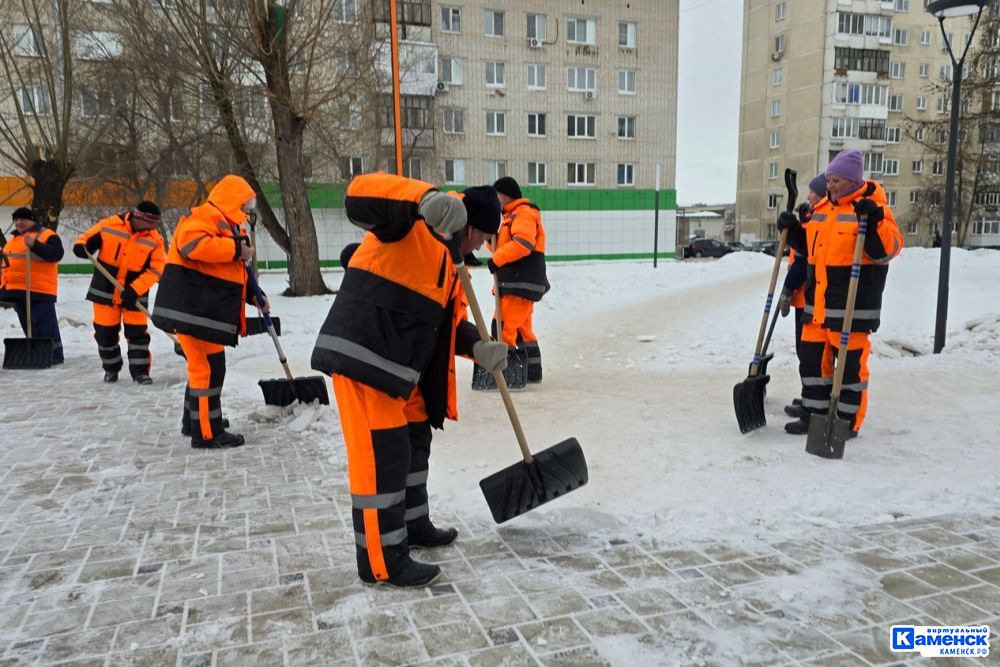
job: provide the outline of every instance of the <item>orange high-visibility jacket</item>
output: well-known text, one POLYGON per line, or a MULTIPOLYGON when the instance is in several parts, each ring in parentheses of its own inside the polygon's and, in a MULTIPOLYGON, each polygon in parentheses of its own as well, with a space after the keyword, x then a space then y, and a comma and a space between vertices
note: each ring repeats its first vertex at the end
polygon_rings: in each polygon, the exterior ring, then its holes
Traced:
MULTIPOLYGON (((339 374, 398 398, 409 398, 415 386, 419 385, 431 425, 440 429, 444 419, 458 419, 454 361, 457 339, 466 340, 466 334, 455 335, 458 329, 472 327, 465 319, 464 296, 450 251, 418 214, 419 202, 435 186, 416 180, 382 173, 356 176, 348 188, 344 207, 351 222, 368 231, 349 262, 338 293, 317 338, 311 361, 312 368, 327 374, 339 374)), ((471 355, 471 351, 460 340, 458 352, 471 355)))
MULTIPOLYGON (((794 308, 803 308, 805 304, 805 282, 793 291, 789 301, 790 306, 794 308)), ((795 262, 797 255, 794 250, 789 250, 789 258, 787 266, 787 271, 791 271, 792 267, 795 262)))
POLYGON ((504 215, 498 232, 496 248, 491 248, 493 255, 492 259, 497 268, 501 296, 512 295, 539 302, 550 286, 546 278, 545 247, 545 234, 539 209, 524 197, 509 202, 504 208, 504 215))
POLYGON ((248 218, 240 207, 256 195, 250 185, 241 177, 228 174, 214 186, 205 203, 192 209, 191 214, 181 219, 174 234, 151 318, 156 326, 169 332, 188 334, 202 340, 224 345, 236 345, 239 335, 245 334, 246 271, 244 262, 240 258, 240 237, 245 235, 242 225, 248 218))
MULTIPOLYGON (((131 286, 139 297, 139 302, 148 309, 148 294, 153 285, 161 278, 165 264, 165 251, 162 237, 157 229, 134 231, 131 225, 131 211, 107 217, 88 229, 76 240, 75 245, 85 245, 90 238, 99 234, 101 238, 101 244, 96 259, 125 287, 131 286)), ((86 298, 92 302, 108 305, 119 303, 120 295, 117 289, 101 272, 95 270, 86 298)))
POLYGON ((56 301, 58 292, 58 261, 63 257, 63 248, 58 236, 50 229, 43 227, 40 223, 24 233, 15 232, 4 246, 0 270, 0 292, 10 298, 22 299, 26 290, 26 263, 28 259, 28 251, 25 242, 25 235, 35 235, 35 243, 31 252, 31 292, 35 301, 56 301))
POLYGON ((855 332, 873 332, 879 328, 882 297, 890 261, 900 253, 904 242, 888 203, 884 189, 876 181, 868 181, 858 189, 834 203, 827 197, 820 201, 814 209, 809 223, 803 226, 808 259, 808 267, 805 298, 805 312, 812 322, 834 330, 842 329, 855 246, 858 235, 858 221, 852 205, 866 193, 869 183, 874 184, 874 191, 870 198, 884 209, 884 217, 876 230, 868 227, 863 252, 851 330, 855 332))

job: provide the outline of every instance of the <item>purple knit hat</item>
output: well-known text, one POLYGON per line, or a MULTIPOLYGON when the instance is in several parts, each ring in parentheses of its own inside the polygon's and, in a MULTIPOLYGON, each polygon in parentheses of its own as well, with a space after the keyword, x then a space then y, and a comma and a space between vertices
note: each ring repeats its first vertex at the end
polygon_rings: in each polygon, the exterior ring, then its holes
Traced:
POLYGON ((860 183, 864 180, 863 171, 864 158, 862 152, 857 149, 845 149, 836 155, 826 168, 825 173, 827 177, 832 176, 837 176, 849 181, 856 183, 860 183))

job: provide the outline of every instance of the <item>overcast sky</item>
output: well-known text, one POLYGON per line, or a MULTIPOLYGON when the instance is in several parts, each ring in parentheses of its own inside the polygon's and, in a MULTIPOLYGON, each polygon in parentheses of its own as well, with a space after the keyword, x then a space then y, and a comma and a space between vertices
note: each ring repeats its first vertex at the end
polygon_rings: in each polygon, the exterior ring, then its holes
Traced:
POLYGON ((742 0, 680 0, 677 159, 676 191, 678 204, 689 205, 697 202, 712 203, 735 202, 738 143, 738 121, 742 32, 742 0))

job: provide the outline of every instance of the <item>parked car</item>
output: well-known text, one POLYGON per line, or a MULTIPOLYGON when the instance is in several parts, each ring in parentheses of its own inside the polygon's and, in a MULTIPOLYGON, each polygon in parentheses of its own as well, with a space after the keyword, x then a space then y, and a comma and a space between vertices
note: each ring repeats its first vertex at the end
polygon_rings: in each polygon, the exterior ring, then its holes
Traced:
POLYGON ((697 257, 721 257, 734 251, 735 250, 715 239, 708 239, 701 238, 691 240, 689 244, 685 247, 684 254, 684 258, 697 257))
POLYGON ((726 245, 735 251, 747 251, 752 250, 750 246, 738 241, 726 243, 726 245))
MULTIPOLYGON (((753 244, 752 249, 757 252, 762 252, 771 256, 775 256, 777 245, 777 241, 758 241, 753 244)), ((789 255, 789 247, 786 244, 783 253, 784 257, 789 255)))

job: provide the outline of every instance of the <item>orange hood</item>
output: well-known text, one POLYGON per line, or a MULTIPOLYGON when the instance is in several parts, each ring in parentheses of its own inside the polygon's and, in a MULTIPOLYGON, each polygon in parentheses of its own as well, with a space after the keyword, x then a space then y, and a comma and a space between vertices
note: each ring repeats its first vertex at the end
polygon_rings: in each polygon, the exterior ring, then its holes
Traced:
POLYGON ((226 175, 214 186, 209 194, 207 201, 217 208, 231 222, 242 224, 248 219, 248 215, 241 210, 242 206, 257 194, 244 178, 234 175, 226 175))

